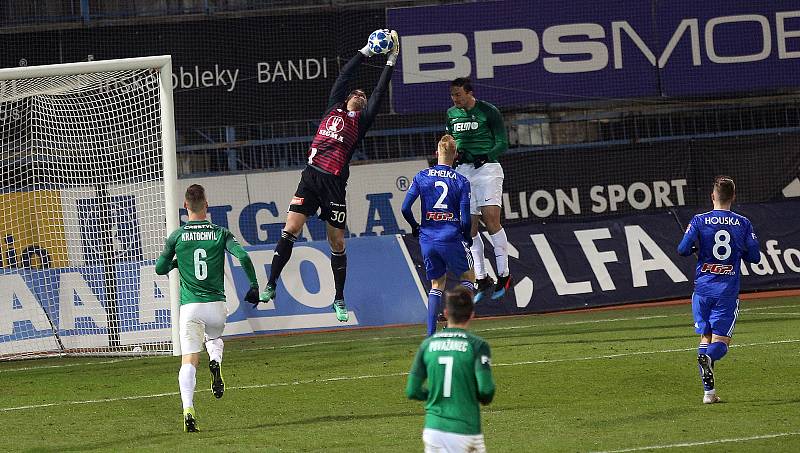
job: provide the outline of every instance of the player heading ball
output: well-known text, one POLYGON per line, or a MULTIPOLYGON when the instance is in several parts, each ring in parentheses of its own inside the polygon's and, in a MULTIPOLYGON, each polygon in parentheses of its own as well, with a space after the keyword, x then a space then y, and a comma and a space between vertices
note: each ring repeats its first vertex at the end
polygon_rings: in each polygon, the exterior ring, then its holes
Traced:
POLYGON ((355 150, 378 114, 381 102, 389 84, 400 49, 398 34, 392 30, 377 30, 371 34, 367 44, 361 49, 344 65, 331 90, 328 105, 309 149, 307 165, 303 171, 295 193, 290 202, 285 225, 274 252, 268 284, 260 296, 260 300, 265 302, 275 298, 277 281, 283 269, 291 256, 294 243, 300 235, 308 217, 319 213, 319 218, 327 222, 327 236, 331 251, 331 264, 335 286, 335 295, 332 307, 339 321, 348 322, 349 316, 344 298, 347 262, 344 237, 347 217, 346 186, 349 175, 349 163, 355 150), (369 99, 363 89, 348 90, 348 84, 354 78, 357 68, 365 59, 387 51, 386 64, 375 89, 369 99))
POLYGON ((472 217, 472 225, 471 234, 473 241, 471 248, 478 288, 475 297, 475 303, 479 302, 485 295, 491 295, 492 299, 501 299, 511 286, 511 277, 508 264, 508 243, 506 234, 500 222, 504 174, 498 158, 508 147, 507 133, 502 116, 497 108, 489 103, 475 98, 471 81, 466 78, 457 78, 450 83, 450 94, 453 105, 447 112, 447 131, 455 138, 460 163, 455 170, 469 179, 471 190, 470 210, 472 217), (498 281, 496 285, 488 275, 484 263, 484 247, 479 231, 480 220, 484 223, 490 235, 496 260, 498 281))

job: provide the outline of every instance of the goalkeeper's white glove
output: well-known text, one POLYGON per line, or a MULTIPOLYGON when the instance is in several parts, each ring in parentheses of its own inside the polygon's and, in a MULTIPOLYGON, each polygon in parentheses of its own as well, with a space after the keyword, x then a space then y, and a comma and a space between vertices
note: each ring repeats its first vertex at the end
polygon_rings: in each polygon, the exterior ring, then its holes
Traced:
MULTIPOLYGON (((368 37, 368 41, 367 43, 363 48, 359 50, 364 56, 368 57, 372 57, 372 56, 377 54, 377 53, 373 51, 370 45, 370 41, 368 37)), ((378 29, 380 30, 376 30, 372 33, 378 33, 376 32, 382 31, 388 34, 390 30, 386 29, 378 29)), ((370 34, 371 38, 372 34, 370 34)))
POLYGON ((386 65, 394 66, 399 55, 400 51, 400 41, 398 33, 394 30, 391 30, 390 35, 393 42, 393 46, 387 58, 386 65))

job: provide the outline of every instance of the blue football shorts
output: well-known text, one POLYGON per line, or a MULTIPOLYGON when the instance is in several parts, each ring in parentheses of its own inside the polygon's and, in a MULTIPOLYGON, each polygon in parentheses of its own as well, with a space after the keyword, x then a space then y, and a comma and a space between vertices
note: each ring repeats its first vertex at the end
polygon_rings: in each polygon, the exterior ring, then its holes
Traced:
POLYGON ((693 293, 692 298, 692 308, 695 325, 695 331, 699 334, 712 334, 721 336, 732 337, 739 310, 739 299, 730 297, 714 297, 704 296, 693 293))
POLYGON ((429 281, 441 278, 448 270, 457 278, 472 267, 472 259, 471 254, 460 240, 448 241, 444 242, 419 240, 427 277, 429 281))

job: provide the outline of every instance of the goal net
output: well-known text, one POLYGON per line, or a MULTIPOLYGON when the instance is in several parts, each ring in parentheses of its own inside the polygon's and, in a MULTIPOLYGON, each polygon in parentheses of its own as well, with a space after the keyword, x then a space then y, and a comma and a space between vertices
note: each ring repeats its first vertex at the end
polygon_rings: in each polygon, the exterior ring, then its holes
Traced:
POLYGON ((169 230, 177 227, 174 127, 172 117, 170 58, 166 56, 0 70, 0 262, 0 360, 49 355, 171 353, 172 349, 171 296, 176 294, 167 277, 155 275, 154 265, 169 230))

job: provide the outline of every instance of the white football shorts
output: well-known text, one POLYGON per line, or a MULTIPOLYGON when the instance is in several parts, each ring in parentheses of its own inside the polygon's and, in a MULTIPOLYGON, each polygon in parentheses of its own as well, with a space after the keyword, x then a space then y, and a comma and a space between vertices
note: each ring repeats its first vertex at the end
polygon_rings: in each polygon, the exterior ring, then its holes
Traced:
POLYGON ((423 433, 424 453, 485 453, 486 451, 483 434, 473 435, 468 435, 451 433, 429 428, 424 428, 423 433))
POLYGON ((501 164, 496 163, 485 163, 481 167, 476 169, 473 164, 469 163, 462 164, 457 167, 456 171, 467 178, 470 183, 471 190, 470 205, 470 213, 473 215, 480 215, 480 207, 485 206, 502 206, 502 199, 504 174, 501 164))
POLYGON ((202 351, 206 340, 212 340, 221 337, 224 329, 227 316, 227 308, 224 301, 200 302, 184 304, 180 308, 179 331, 181 350, 182 354, 198 353, 202 351))

